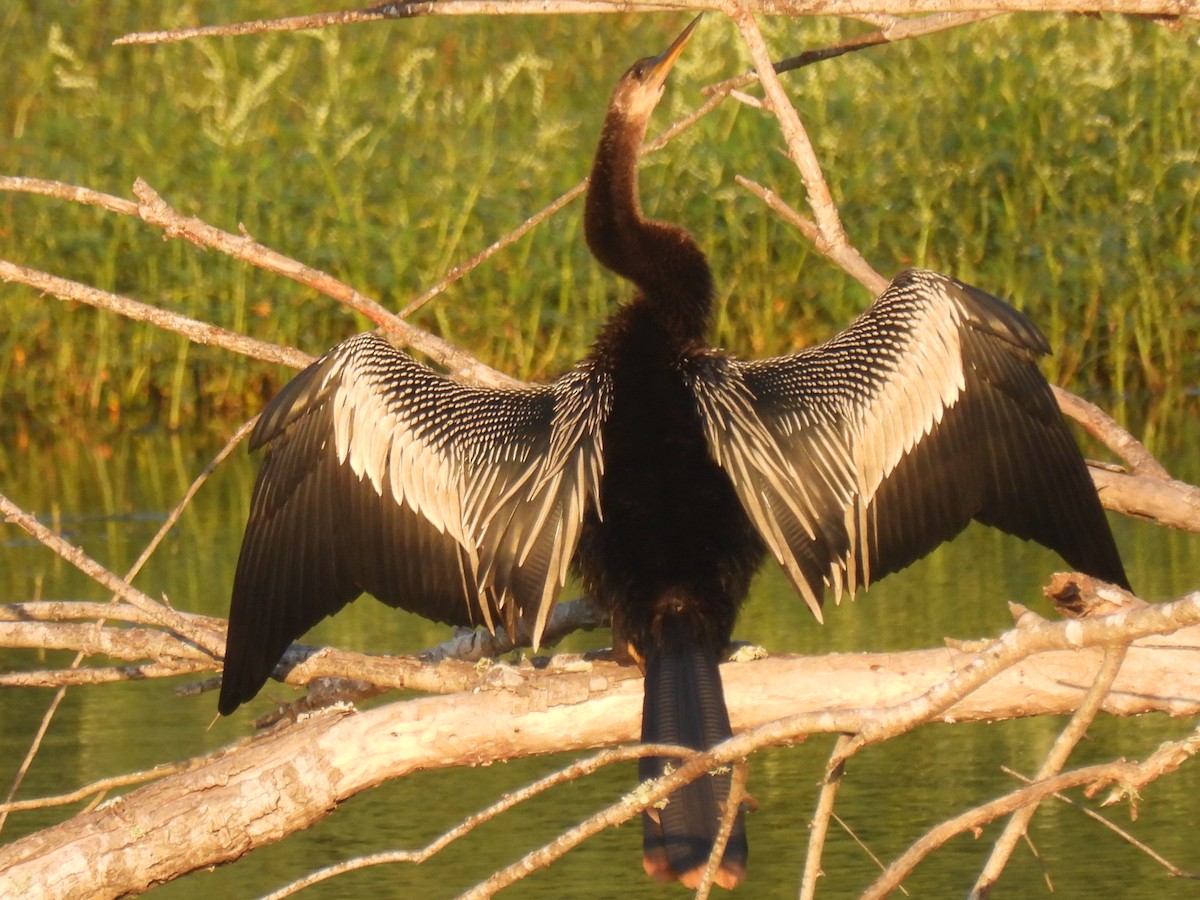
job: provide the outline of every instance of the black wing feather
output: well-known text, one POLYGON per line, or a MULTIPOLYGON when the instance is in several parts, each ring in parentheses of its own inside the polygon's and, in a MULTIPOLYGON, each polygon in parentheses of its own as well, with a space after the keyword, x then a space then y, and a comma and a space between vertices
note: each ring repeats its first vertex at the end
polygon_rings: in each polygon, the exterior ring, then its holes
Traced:
POLYGON ((781 358, 744 363, 715 356, 695 365, 690 375, 714 458, 727 469, 752 520, 818 618, 825 587, 853 590, 905 567, 962 530, 973 518, 1053 549, 1075 568, 1127 587, 1118 551, 1083 459, 1035 362, 1049 345, 1028 319, 996 298, 953 279, 918 269, 902 273, 850 327, 827 343, 781 358))
POLYGON ((585 364, 550 385, 512 391, 465 386, 424 366, 375 335, 365 333, 340 344, 290 382, 266 408, 251 438, 252 447, 266 446, 235 577, 219 710, 226 714, 256 694, 292 641, 363 592, 432 619, 458 625, 503 624, 513 633, 537 640, 566 574, 588 503, 595 501, 601 469, 598 434, 608 395, 604 378, 585 364))

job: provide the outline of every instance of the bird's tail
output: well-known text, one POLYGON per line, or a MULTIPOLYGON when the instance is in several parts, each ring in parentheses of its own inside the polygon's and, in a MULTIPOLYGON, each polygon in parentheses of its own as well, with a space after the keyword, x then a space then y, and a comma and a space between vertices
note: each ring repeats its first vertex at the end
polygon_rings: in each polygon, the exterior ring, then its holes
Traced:
MULTIPOLYGON (((647 654, 642 729, 642 742, 673 744, 699 750, 710 748, 732 735, 718 667, 717 650, 706 642, 695 643, 666 636, 667 640, 647 654)), ((708 773, 668 796, 666 803, 644 812, 644 867, 650 876, 660 881, 678 880, 693 890, 700 882, 716 839, 730 789, 731 777, 727 766, 724 771, 708 773)), ((748 849, 742 813, 739 809, 714 882, 730 890, 744 879, 748 849)), ((639 774, 643 781, 661 776, 668 767, 677 767, 680 761, 648 756, 640 761, 639 774)))

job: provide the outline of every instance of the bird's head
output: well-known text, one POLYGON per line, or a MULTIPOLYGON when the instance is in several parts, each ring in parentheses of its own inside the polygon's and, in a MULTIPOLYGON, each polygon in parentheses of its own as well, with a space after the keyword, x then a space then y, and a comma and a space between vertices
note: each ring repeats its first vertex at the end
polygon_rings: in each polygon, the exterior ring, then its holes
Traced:
POLYGON ((612 109, 619 112, 627 119, 647 120, 661 98, 668 75, 681 54, 700 18, 698 15, 661 55, 639 59, 625 73, 617 83, 610 105, 612 109))

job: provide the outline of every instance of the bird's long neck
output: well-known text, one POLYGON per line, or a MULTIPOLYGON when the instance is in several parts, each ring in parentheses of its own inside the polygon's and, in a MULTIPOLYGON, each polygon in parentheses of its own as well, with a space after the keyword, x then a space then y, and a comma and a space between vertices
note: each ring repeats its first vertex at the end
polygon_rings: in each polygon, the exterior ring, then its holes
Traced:
POLYGON ((671 335, 681 341, 702 340, 708 328, 712 304, 712 275, 703 253, 688 231, 667 223, 644 218, 638 194, 637 161, 648 122, 631 120, 618 110, 609 109, 590 178, 585 211, 585 232, 589 248, 601 264, 641 288, 636 303, 646 304, 671 335))

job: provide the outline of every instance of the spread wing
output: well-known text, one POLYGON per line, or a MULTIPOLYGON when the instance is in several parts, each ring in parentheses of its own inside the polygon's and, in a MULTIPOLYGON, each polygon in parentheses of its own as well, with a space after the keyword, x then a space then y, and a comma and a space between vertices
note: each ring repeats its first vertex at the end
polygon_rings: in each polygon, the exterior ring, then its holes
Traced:
POLYGON ((266 445, 267 453, 258 477, 234 582, 220 708, 226 714, 259 691, 290 642, 365 591, 391 605, 451 624, 504 624, 510 634, 530 636, 535 646, 567 573, 588 503, 596 503, 601 467, 599 427, 608 405, 607 381, 593 369, 581 365, 553 383, 513 391, 466 386, 428 368, 374 334, 360 334, 340 344, 290 382, 268 405, 251 437, 251 449, 266 445))
POLYGON ((1050 349, 1043 337, 1025 317, 996 298, 950 278, 920 269, 903 272, 849 328, 826 343, 784 357, 744 363, 715 355, 695 358, 688 372, 713 457, 730 475, 744 508, 818 619, 826 585, 839 597, 909 564, 961 531, 972 518, 1054 549, 1076 569, 1127 586, 1120 558, 1086 466, 1035 360, 1050 349))

